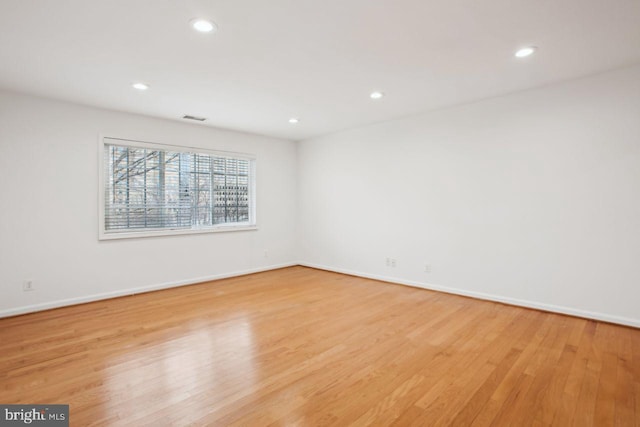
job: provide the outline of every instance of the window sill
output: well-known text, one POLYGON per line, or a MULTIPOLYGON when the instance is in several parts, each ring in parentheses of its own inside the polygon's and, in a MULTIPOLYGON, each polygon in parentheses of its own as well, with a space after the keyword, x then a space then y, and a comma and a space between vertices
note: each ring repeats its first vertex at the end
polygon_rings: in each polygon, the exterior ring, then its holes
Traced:
POLYGON ((169 236, 212 233, 259 230, 258 229, 257 225, 231 225, 227 226, 220 226, 212 228, 192 229, 179 229, 134 231, 130 232, 100 232, 99 235, 98 240, 111 240, 124 239, 141 238, 169 236))

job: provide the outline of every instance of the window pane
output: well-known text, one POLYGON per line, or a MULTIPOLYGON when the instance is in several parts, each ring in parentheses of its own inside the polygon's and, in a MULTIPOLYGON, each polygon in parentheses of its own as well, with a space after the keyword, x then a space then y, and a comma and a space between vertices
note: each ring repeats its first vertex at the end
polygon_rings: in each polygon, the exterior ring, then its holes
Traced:
POLYGON ((214 194, 214 223, 224 223, 245 222, 249 221, 249 177, 250 165, 249 160, 225 158, 215 159, 213 184, 214 194))
POLYGON ((203 153, 169 151, 112 144, 104 144, 105 184, 104 192, 105 202, 105 231, 111 232, 156 229, 192 229, 212 227, 219 224, 249 223, 251 210, 250 183, 250 160, 224 157, 203 153))

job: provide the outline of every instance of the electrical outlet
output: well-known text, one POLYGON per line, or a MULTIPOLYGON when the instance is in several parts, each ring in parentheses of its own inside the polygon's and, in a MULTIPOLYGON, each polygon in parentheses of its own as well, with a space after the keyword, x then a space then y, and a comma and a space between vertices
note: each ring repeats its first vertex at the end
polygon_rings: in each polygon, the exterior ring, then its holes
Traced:
POLYGON ((269 255, 267 250, 265 250, 264 253, 264 258, 268 258, 268 254, 269 255))
POLYGON ((396 259, 391 259, 391 261, 390 266, 394 268, 396 267, 396 259))
POLYGON ((390 267, 391 263, 391 260, 388 256, 385 261, 385 265, 388 267, 390 267))
POLYGON ((23 291, 25 292, 34 291, 35 289, 32 280, 25 280, 23 283, 23 291))
POLYGON ((426 264, 424 270, 425 273, 431 273, 431 266, 430 264, 426 264))

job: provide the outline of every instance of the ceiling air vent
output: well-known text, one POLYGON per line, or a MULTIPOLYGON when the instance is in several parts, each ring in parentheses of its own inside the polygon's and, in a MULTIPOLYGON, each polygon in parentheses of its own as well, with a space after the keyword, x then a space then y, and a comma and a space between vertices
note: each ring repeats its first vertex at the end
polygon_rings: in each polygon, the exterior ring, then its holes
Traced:
POLYGON ((183 118, 184 119, 199 121, 201 121, 201 122, 206 120, 207 119, 203 117, 199 117, 190 115, 184 115, 183 118))

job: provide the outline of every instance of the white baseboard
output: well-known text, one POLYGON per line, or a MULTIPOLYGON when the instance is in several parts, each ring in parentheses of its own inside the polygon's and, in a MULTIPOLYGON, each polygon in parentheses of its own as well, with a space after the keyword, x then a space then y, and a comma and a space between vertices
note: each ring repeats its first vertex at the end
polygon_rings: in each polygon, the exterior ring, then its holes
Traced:
POLYGON ((0 310, 0 318, 8 317, 40 311, 67 306, 80 304, 113 298, 159 290, 170 288, 183 286, 227 278, 240 276, 298 265, 294 261, 292 263, 287 263, 256 268, 233 272, 194 278, 178 281, 164 283, 103 293, 37 304, 2 310, 0 310))
POLYGON ((298 264, 303 266, 350 275, 419 288, 431 290, 496 302, 517 306, 589 319, 603 321, 638 328, 640 328, 640 319, 635 319, 623 317, 596 312, 587 311, 573 308, 517 299, 508 297, 465 290, 427 283, 412 281, 391 277, 365 273, 346 269, 337 268, 306 262, 299 262, 298 264))
POLYGON ((256 273, 299 265, 317 269, 366 278, 403 285, 442 292, 523 307, 613 323, 632 327, 640 328, 640 320, 601 313, 560 306, 465 290, 427 283, 407 280, 394 277, 371 274, 306 262, 292 262, 239 271, 158 284, 103 293, 7 309, 0 311, 0 318, 13 316, 67 306, 80 304, 124 296, 189 285, 210 281, 256 273))

